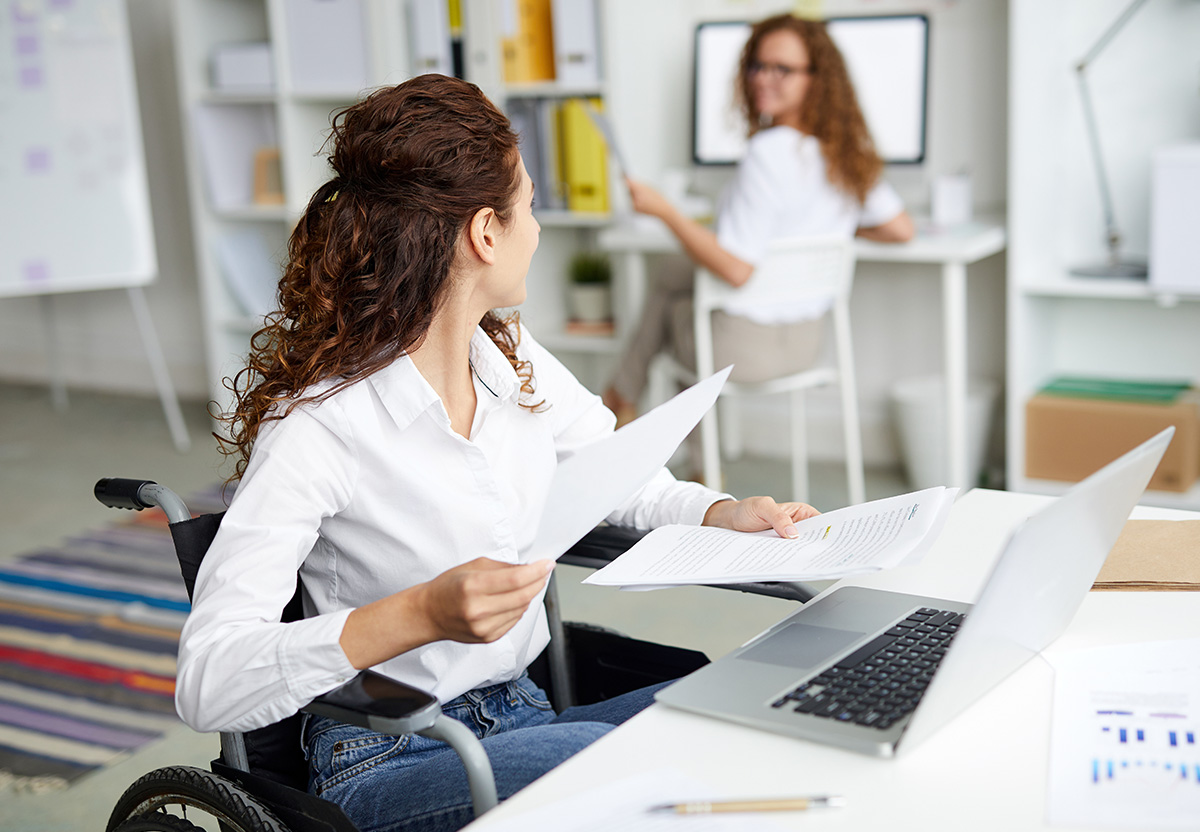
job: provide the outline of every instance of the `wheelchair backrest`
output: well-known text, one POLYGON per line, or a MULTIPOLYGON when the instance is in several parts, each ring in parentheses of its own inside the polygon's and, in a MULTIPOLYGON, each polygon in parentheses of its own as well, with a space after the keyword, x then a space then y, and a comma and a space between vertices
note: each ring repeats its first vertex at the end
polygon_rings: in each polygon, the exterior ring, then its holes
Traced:
MULTIPOLYGON (((242 734, 251 773, 302 790, 307 790, 307 766, 301 751, 301 714, 296 714, 272 725, 242 734)), ((184 521, 170 524, 170 528, 182 576, 190 599, 193 594, 196 577, 201 563, 219 528, 224 512, 203 515, 184 521)), ((282 620, 288 622, 302 619, 303 613, 299 587, 283 611, 282 620)))

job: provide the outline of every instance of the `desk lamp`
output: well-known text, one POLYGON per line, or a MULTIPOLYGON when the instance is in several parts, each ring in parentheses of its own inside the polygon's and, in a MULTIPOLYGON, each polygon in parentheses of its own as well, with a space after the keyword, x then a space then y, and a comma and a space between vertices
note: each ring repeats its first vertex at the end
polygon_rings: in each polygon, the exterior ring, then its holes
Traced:
POLYGON ((1108 178, 1100 146, 1097 125, 1086 73, 1087 68, 1097 57, 1146 0, 1133 0, 1103 34, 1095 44, 1076 65, 1075 69, 1104 212, 1108 258, 1105 263, 1071 268, 1071 274, 1090 277, 1147 278, 1147 268, 1145 264, 1122 260, 1119 255, 1121 237, 1116 224, 1108 178))

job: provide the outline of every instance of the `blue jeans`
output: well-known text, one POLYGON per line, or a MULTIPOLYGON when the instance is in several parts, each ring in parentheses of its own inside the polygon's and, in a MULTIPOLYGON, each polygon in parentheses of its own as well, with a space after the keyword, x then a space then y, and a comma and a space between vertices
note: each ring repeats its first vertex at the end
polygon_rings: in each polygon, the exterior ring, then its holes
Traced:
MULTIPOLYGON (((303 740, 309 765, 309 792, 339 805, 362 832, 434 832, 459 829, 474 818, 465 772, 457 755, 446 743, 416 735, 388 736, 318 716, 306 715, 303 740)), ((517 680, 468 692, 442 706, 443 713, 470 727, 480 738, 493 767, 499 798, 504 800, 653 702, 653 694, 666 684, 647 687, 600 703, 571 708, 556 716, 543 691, 524 674, 517 680)))

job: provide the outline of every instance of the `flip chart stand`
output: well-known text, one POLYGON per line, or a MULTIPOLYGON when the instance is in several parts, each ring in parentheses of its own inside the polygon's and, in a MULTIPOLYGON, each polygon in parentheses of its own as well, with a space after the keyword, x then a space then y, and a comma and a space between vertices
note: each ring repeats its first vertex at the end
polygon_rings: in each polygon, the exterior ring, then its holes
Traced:
MULTIPOLYGON (((191 448, 191 439, 181 412, 176 392, 170 378, 165 358, 142 286, 134 286, 125 288, 146 355, 174 446, 181 453, 185 453, 191 448)), ((52 404, 57 411, 65 411, 69 405, 63 362, 57 336, 57 323, 51 294, 41 294, 38 298, 44 325, 50 378, 49 382, 52 404)))

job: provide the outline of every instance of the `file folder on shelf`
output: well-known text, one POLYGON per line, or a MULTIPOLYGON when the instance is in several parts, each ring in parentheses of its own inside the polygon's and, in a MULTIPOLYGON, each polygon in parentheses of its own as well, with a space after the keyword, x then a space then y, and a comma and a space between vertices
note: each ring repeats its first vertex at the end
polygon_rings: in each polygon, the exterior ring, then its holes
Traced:
MULTIPOLYGON (((585 99, 574 98, 565 100, 562 105, 562 140, 564 180, 566 185, 568 210, 578 212, 606 213, 609 209, 607 178, 607 150, 602 136, 587 113, 585 99)), ((593 105, 599 109, 602 105, 599 99, 592 99, 593 105)))
POLYGON ((414 74, 437 73, 452 76, 453 70, 449 8, 446 0, 412 0, 409 7, 410 45, 412 56, 412 70, 414 74))
POLYGON ((551 0, 502 0, 505 4, 505 22, 501 43, 503 76, 506 83, 525 83, 554 80, 555 72, 551 0))
POLYGON ((601 74, 596 0, 553 0, 552 10, 553 38, 556 79, 560 84, 586 86, 600 84, 601 74))

